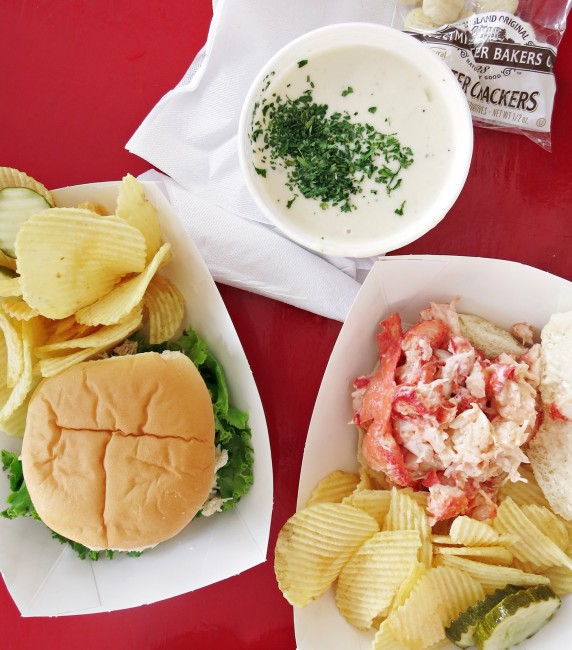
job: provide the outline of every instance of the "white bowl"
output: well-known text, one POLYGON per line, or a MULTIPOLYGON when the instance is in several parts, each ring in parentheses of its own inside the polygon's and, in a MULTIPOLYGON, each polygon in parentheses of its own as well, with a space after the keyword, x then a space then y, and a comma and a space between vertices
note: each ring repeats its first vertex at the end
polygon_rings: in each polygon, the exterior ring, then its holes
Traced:
POLYGON ((269 221, 292 240, 307 248, 324 254, 357 257, 368 257, 394 250, 419 238, 443 219, 461 192, 469 170, 473 145, 473 127, 468 104, 451 70, 432 50, 409 35, 391 28, 371 23, 347 23, 328 26, 309 32, 289 43, 269 60, 254 80, 246 96, 239 122, 239 157, 244 180, 256 204, 269 221), (294 99, 304 92, 303 87, 311 93, 313 104, 329 104, 328 116, 335 112, 347 113, 347 121, 372 124, 378 133, 395 134, 401 146, 412 148, 414 163, 400 172, 402 183, 388 195, 386 186, 366 179, 363 190, 350 198, 351 212, 340 211, 343 200, 335 207, 322 208, 328 201, 304 198, 297 186, 287 187, 287 167, 272 170, 262 137, 253 140, 262 120, 261 106, 273 103, 272 93, 294 99), (310 80, 316 84, 310 91, 310 80))

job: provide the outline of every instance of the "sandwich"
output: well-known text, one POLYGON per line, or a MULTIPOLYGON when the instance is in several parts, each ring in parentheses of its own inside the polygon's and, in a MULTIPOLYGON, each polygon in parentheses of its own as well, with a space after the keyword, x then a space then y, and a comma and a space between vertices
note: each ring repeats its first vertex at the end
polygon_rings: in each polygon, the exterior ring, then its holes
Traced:
POLYGON ((21 458, 3 451, 3 468, 9 472, 12 491, 3 515, 9 518, 23 515, 41 520, 59 541, 69 543, 81 558, 98 559, 102 552, 109 557, 120 551, 134 556, 175 536, 197 516, 208 516, 233 507, 252 486, 252 452, 247 415, 229 405, 224 372, 201 339, 190 328, 177 342, 151 346, 140 337, 121 348, 136 354, 122 354, 80 363, 41 381, 29 401, 21 458))

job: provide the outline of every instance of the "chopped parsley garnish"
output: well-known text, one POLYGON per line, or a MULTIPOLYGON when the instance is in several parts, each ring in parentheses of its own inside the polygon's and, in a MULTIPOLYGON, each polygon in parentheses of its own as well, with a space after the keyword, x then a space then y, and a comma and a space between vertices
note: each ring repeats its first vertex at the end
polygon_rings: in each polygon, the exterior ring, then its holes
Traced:
POLYGON ((398 215, 399 216, 403 216, 404 212, 404 208, 406 203, 406 201, 403 201, 400 207, 394 210, 394 213, 398 215))
POLYGON ((377 108, 376 106, 372 106, 368 108, 368 112, 372 113, 373 114, 377 112, 377 108))
POLYGON ((341 94, 343 98, 349 94, 351 94, 354 92, 352 87, 350 85, 347 89, 343 90, 341 94))
POLYGON ((267 174, 267 170, 263 168, 259 168, 255 166, 254 167, 254 168, 258 175, 263 176, 261 177, 266 177, 267 174))
MULTIPOLYGON (((295 98, 279 96, 275 93, 263 99, 258 109, 254 109, 251 136, 251 142, 262 154, 266 155, 270 169, 280 168, 286 170, 287 186, 294 195, 301 194, 307 198, 317 200, 322 208, 337 205, 342 212, 350 212, 356 208, 351 198, 361 193, 365 178, 384 185, 388 196, 402 184, 401 171, 408 168, 414 161, 412 149, 401 145, 395 134, 378 132, 372 124, 353 121, 352 115, 346 112, 331 112, 327 104, 318 104, 313 99, 313 82, 307 77, 308 88, 295 98)), ((353 88, 349 88, 341 94, 353 92, 353 88)), ((286 204, 290 208, 294 198, 286 204)))
POLYGON ((308 60, 306 59, 298 61, 298 68, 301 68, 308 64, 308 60))

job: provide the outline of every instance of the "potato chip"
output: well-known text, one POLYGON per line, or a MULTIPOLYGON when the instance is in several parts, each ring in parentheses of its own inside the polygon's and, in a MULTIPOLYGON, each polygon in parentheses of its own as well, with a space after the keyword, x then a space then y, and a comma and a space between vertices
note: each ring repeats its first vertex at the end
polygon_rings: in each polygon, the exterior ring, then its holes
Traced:
POLYGON ((94 332, 97 328, 97 326, 88 326, 77 323, 74 315, 57 321, 50 321, 52 324, 51 332, 49 338, 46 342, 48 344, 64 341, 73 338, 78 338, 94 332))
POLYGON ((433 544, 438 545, 458 545, 458 543, 453 540, 450 535, 432 535, 431 540, 433 544))
POLYGON ((373 480, 368 473, 365 468, 363 464, 360 464, 358 470, 360 480, 355 490, 372 490, 376 488, 373 480))
POLYGON ((383 530, 413 530, 418 532, 420 536, 421 544, 419 555, 419 560, 424 563, 427 567, 431 567, 432 557, 431 530, 425 510, 414 499, 411 493, 393 487, 390 493, 390 507, 383 525, 383 530))
POLYGON ((122 282, 115 288, 94 303, 80 309, 76 312, 75 316, 78 323, 86 325, 111 325, 116 324, 126 317, 143 299, 148 286, 158 269, 171 258, 171 246, 167 242, 159 250, 149 265, 145 268, 143 272, 122 282))
MULTIPOLYGON (((28 406, 30 400, 36 387, 41 379, 41 377, 33 376, 30 389, 23 403, 9 416, 1 420, 0 421, 0 429, 9 435, 14 437, 21 438, 24 436, 28 406)), ((0 397, 0 403, 4 403, 4 401, 0 397)))
POLYGON ((426 571, 418 581, 406 602, 391 613, 387 619, 389 627, 397 640, 412 650, 421 650, 430 646, 445 638, 445 631, 440 616, 438 599, 439 595, 432 580, 429 576, 430 571, 426 571))
POLYGON ((446 627, 462 612, 484 598, 485 594, 482 585, 468 573, 453 567, 439 566, 428 571, 427 578, 433 585, 438 595, 438 610, 442 624, 446 627))
POLYGON ((21 327, 0 310, 0 327, 4 336, 7 354, 6 375, 4 379, 8 388, 13 387, 22 373, 24 364, 23 351, 23 344, 21 334, 21 327))
POLYGON ((435 546, 433 552, 437 555, 454 555, 471 558, 490 563, 508 565, 512 563, 514 559, 513 554, 507 549, 501 546, 485 546, 481 547, 473 546, 435 546))
POLYGON ((565 522, 548 508, 534 504, 526 504, 521 506, 522 511, 532 523, 556 544, 560 548, 565 552, 568 547, 570 542, 568 529, 565 522))
POLYGON ((128 173, 122 180, 118 188, 118 194, 116 210, 117 215, 139 230, 143 234, 147 248, 147 254, 146 263, 149 264, 161 246, 163 241, 157 211, 151 202, 147 199, 142 185, 136 178, 128 173))
POLYGON ((533 523, 522 510, 511 498, 507 497, 499 506, 497 515, 493 522, 494 529, 501 533, 519 536, 517 540, 508 547, 517 559, 533 566, 537 571, 553 566, 565 566, 572 570, 572 559, 533 523))
POLYGON ((391 628, 391 623, 385 619, 381 624, 375 635, 371 649, 372 650, 409 650, 409 647, 398 641, 391 628))
MULTIPOLYGON (((6 400, 2 404, 0 408, 0 422, 9 419, 24 402, 34 385, 32 351, 35 344, 35 337, 36 329, 31 321, 22 321, 21 326, 22 366, 21 371, 6 400)), ((8 368, 10 361, 10 350, 8 347, 8 368)))
POLYGON ((111 214, 111 212, 101 205, 101 204, 89 201, 84 202, 80 203, 76 206, 79 209, 86 210, 90 211, 101 216, 106 216, 111 214))
POLYGON ((560 596, 563 596, 572 592, 572 573, 567 567, 551 567, 543 571, 543 575, 549 578, 551 587, 556 594, 560 596))
POLYGON ((45 344, 36 348, 35 353, 40 359, 51 355, 50 353, 81 348, 96 348, 103 347, 110 348, 127 338, 141 326, 143 318, 143 313, 141 305, 138 305, 125 319, 116 325, 102 326, 93 332, 78 338, 70 338, 58 342, 45 344))
POLYGON ((408 574, 399 586, 391 605, 391 609, 396 609, 405 603, 413 590, 418 581, 421 577, 428 569, 425 564, 417 560, 411 566, 408 574))
POLYGON ((184 318, 185 308, 184 297, 174 284, 166 278, 157 274, 152 279, 148 286, 143 299, 149 320, 149 342, 154 345, 171 339, 180 329, 184 318))
POLYGON ((22 293, 26 302, 44 316, 55 319, 64 318, 93 303, 110 292, 117 282, 127 274, 140 272, 144 269, 146 253, 145 241, 142 234, 123 220, 113 216, 102 217, 88 211, 71 208, 53 208, 32 216, 21 227, 16 240, 16 248, 22 293))
POLYGON ((39 316, 38 312, 30 307, 24 300, 17 298, 10 298, 2 301, 1 300, 0 307, 5 314, 14 319, 19 321, 22 320, 29 320, 39 316))
POLYGON ((462 570, 469 574, 481 584, 486 593, 491 593, 496 589, 502 588, 509 584, 524 586, 530 586, 549 583, 549 579, 542 575, 529 573, 523 571, 518 568, 489 564, 462 557, 447 555, 446 556, 441 555, 435 557, 435 563, 439 566, 448 566, 462 570))
POLYGON ((343 502, 361 509, 369 513, 378 523, 382 527, 389 509, 390 505, 391 494, 389 490, 383 490, 365 489, 363 490, 357 490, 343 500, 343 502))
POLYGON ((336 470, 327 475, 319 481, 313 490, 306 504, 306 506, 324 502, 335 503, 340 503, 349 495, 354 491, 359 481, 359 475, 355 473, 340 470, 336 470))
POLYGON ((408 495, 427 511, 428 498, 429 494, 426 490, 414 490, 411 488, 402 488, 401 492, 408 495))
POLYGON ((53 376, 78 363, 91 359, 109 349, 108 344, 97 347, 93 347, 77 350, 60 356, 41 359, 37 364, 37 371, 43 377, 48 377, 53 376))
POLYGON ((450 537, 454 543, 469 546, 494 546, 503 544, 503 537, 496 532, 494 528, 488 524, 482 521, 478 521, 467 516, 463 515, 455 518, 452 523, 450 529, 450 537))
POLYGON ((5 277, 0 274, 0 297, 4 298, 7 297, 17 297, 22 295, 22 291, 19 278, 17 277, 5 277))
POLYGON ((274 568, 279 587, 290 604, 302 607, 319 597, 330 587, 351 555, 368 539, 379 531, 379 527, 373 518, 363 511, 345 504, 320 503, 300 510, 289 519, 279 533, 275 549, 275 559, 274 568))
POLYGON ((419 534, 415 529, 401 531, 385 531, 374 534, 357 549, 342 569, 338 580, 336 592, 336 603, 341 614, 353 625, 359 629, 371 629, 374 618, 387 615, 399 585, 408 576, 412 566, 417 563, 417 555, 421 542, 419 534))

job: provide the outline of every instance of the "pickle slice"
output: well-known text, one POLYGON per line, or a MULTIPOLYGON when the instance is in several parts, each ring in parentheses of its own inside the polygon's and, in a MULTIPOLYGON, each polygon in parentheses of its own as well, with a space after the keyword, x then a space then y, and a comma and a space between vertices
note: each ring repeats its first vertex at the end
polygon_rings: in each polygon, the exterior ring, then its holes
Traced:
POLYGON ((502 589, 498 589, 493 593, 487 596, 458 616, 445 630, 447 637, 458 647, 463 648, 467 648, 474 645, 474 633, 478 623, 493 608, 501 602, 504 598, 521 590, 519 587, 509 585, 502 589))
POLYGON ((0 249, 11 258, 15 257, 14 243, 21 225, 32 215, 50 208, 50 204, 44 197, 34 190, 23 187, 7 187, 0 190, 0 249))
POLYGON ((41 195, 49 203, 51 207, 55 206, 55 201, 49 190, 41 183, 29 175, 14 168, 8 167, 0 167, 0 190, 7 188, 16 188, 21 187, 30 189, 41 195))
POLYGON ((560 599, 547 585, 542 585, 521 590, 507 596, 495 606, 479 621, 474 631, 475 643, 478 650, 507 650, 536 634, 553 616, 562 603, 560 599))

